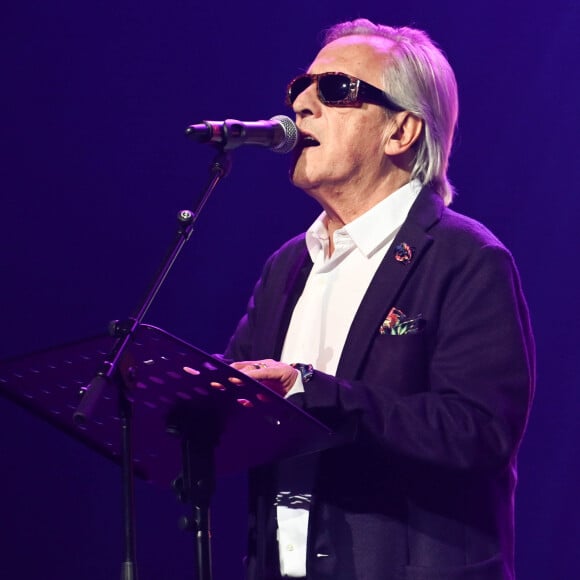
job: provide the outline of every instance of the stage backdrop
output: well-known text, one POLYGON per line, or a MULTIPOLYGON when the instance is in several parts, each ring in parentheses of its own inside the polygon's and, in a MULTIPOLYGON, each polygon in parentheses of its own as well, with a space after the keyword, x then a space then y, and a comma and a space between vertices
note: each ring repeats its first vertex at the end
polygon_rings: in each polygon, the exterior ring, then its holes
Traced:
MULTIPOLYGON (((183 135, 186 125, 206 119, 259 120, 284 112, 283 95, 288 80, 305 69, 319 48, 320 30, 338 21, 360 16, 395 25, 409 24, 426 29, 445 50, 458 76, 461 102, 459 129, 450 174, 460 194, 453 207, 486 223, 511 248, 520 267, 536 330, 539 378, 535 406, 521 453, 517 519, 517 566, 522 580, 571 578, 580 567, 580 466, 577 461, 580 403, 577 344, 580 319, 577 222, 580 218, 578 121, 580 30, 579 0, 462 2, 449 0, 388 3, 368 0, 325 2, 297 0, 291 3, 183 1, 43 2, 21 0, 3 8, 0 35, 2 45, 0 267, 1 286, 0 359, 102 332, 110 319, 127 317, 139 302, 174 234, 176 212, 192 206, 206 180, 212 150, 189 142, 183 135)), ((121 558, 120 472, 112 463, 0 397, 0 578, 118 578, 121 558)), ((236 150, 232 172, 209 202, 190 243, 146 319, 210 352, 220 352, 235 326, 266 257, 288 238, 306 228, 317 213, 316 205, 287 181, 288 159, 260 148, 236 150)), ((176 529, 181 509, 171 493, 137 483, 138 551, 141 580, 192 578, 192 538, 176 529)), ((242 474, 220 480, 214 504, 215 578, 242 579, 245 536, 245 478, 242 474)))

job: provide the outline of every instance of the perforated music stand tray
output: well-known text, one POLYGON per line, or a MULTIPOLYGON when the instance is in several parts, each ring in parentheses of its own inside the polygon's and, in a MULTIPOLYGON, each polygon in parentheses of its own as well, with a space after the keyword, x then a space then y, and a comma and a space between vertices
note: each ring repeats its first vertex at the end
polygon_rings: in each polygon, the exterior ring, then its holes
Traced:
MULTIPOLYGON (((215 471, 218 476, 236 472, 287 457, 308 453, 335 445, 334 436, 331 430, 288 401, 219 360, 154 326, 140 325, 121 364, 121 373, 133 405, 133 469, 137 477, 167 488, 181 469, 180 439, 172 431, 172 417, 186 410, 202 409, 198 416, 218 421, 219 431, 215 454, 215 471)), ((116 462, 120 462, 121 448, 119 408, 115 389, 110 387, 84 425, 76 425, 72 416, 79 403, 79 392, 93 377, 99 364, 110 351, 114 339, 108 336, 100 336, 0 362, 0 392, 7 397, 116 462)), ((199 435, 203 438, 204 424, 200 423, 199 435)))

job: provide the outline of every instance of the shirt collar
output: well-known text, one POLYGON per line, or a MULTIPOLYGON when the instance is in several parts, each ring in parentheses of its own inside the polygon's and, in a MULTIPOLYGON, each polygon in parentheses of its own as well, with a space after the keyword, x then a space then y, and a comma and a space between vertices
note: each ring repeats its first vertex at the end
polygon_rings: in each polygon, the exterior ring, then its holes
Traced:
MULTIPOLYGON (((395 191, 362 215, 335 232, 334 236, 343 236, 348 235, 359 250, 368 258, 390 237, 394 235, 403 224, 422 187, 418 179, 414 179, 395 191)), ((328 242, 328 233, 325 223, 326 213, 322 212, 306 232, 306 245, 313 263, 319 252, 323 251, 328 242)))

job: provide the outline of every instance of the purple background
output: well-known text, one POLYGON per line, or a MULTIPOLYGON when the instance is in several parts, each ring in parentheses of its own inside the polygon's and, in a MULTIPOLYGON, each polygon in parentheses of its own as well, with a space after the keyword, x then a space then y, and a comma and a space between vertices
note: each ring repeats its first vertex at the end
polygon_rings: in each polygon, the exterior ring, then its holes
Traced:
MULTIPOLYGON (((255 120, 282 113, 285 83, 309 64, 319 48, 319 31, 334 22, 359 16, 394 25, 410 24, 425 29, 442 45, 458 77, 461 104, 459 130, 450 174, 460 194, 453 207, 484 222, 511 248, 520 267, 536 330, 539 378, 535 406, 520 457, 520 481, 517 508, 517 563, 520 579, 570 578, 580 566, 580 469, 577 458, 580 402, 576 340, 580 328, 577 223, 580 216, 578 121, 580 21, 579 0, 469 2, 420 0, 399 5, 367 0, 326 2, 297 0, 291 3, 166 1, 77 2, 62 0, 46 3, 21 0, 3 8, 0 37, 2 43, 0 269, 2 293, 0 359, 101 332, 110 319, 127 316, 138 303, 173 236, 177 211, 191 206, 205 181, 212 150, 189 142, 182 136, 185 125, 207 119, 255 120)), ((121 552, 119 471, 113 464, 0 397, 0 578, 119 578, 121 552)), ((316 205, 287 181, 288 158, 247 147, 235 152, 233 172, 212 198, 191 241, 147 320, 210 352, 221 351, 240 315, 265 258, 289 237, 303 230, 317 214, 316 205)), ((171 493, 137 483, 138 547, 141 580, 192 578, 192 539, 177 529, 176 520, 183 510, 171 493)), ((245 537, 245 481, 242 475, 220 480, 214 508, 214 565, 216 578, 241 579, 245 537)))

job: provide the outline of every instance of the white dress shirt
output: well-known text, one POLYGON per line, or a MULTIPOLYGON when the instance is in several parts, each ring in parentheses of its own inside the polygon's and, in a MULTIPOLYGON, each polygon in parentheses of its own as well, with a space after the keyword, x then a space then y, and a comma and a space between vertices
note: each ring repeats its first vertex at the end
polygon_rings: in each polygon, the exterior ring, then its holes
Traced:
MULTIPOLYGON (((281 361, 288 363, 311 363, 316 370, 335 375, 349 330, 359 306, 380 264, 403 223, 421 188, 419 180, 413 180, 390 195, 354 221, 335 231, 333 237, 334 252, 329 257, 329 237, 325 222, 326 215, 323 211, 306 233, 306 243, 313 265, 302 294, 293 312, 282 351, 281 361)), ((299 508, 277 506, 280 569, 283 576, 306 577, 306 541, 309 511, 302 500, 299 508)), ((295 494, 310 501, 309 490, 280 490, 286 494, 295 494)), ((287 396, 303 391, 302 381, 299 377, 287 396)))

